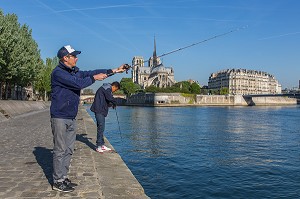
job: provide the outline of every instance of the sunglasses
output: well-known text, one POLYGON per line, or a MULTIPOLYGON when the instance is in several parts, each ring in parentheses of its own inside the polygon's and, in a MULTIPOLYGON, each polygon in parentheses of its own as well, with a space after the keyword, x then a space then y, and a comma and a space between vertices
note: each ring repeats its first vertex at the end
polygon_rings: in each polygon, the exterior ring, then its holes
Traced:
POLYGON ((69 55, 66 57, 72 57, 77 58, 77 56, 75 55, 69 55))

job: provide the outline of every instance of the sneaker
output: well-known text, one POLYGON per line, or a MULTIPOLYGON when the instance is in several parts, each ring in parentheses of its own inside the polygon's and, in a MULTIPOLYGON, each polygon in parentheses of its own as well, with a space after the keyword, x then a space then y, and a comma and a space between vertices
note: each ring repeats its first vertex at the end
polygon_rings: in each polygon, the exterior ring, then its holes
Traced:
POLYGON ((79 185, 75 183, 72 183, 70 179, 66 178, 65 177, 64 183, 68 186, 73 188, 77 186, 79 185))
POLYGON ((101 146, 102 151, 110 151, 112 149, 110 148, 109 148, 104 145, 101 146))
POLYGON ((101 147, 97 147, 96 150, 97 152, 102 153, 103 153, 103 151, 101 147))
POLYGON ((67 193, 70 192, 74 191, 75 189, 69 186, 68 186, 63 182, 56 182, 58 183, 54 183, 52 188, 54 189, 52 190, 55 190, 67 193))

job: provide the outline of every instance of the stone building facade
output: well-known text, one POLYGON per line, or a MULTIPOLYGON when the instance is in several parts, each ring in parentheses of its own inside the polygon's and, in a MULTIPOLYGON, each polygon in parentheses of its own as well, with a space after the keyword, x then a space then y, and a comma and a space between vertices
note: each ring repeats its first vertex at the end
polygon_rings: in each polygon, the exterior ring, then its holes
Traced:
POLYGON ((159 57, 157 57, 156 52, 156 43, 154 38, 154 49, 153 56, 148 60, 148 66, 145 66, 145 62, 146 62, 142 56, 135 56, 132 61, 132 78, 133 82, 138 84, 142 87, 144 88, 148 87, 152 85, 160 88, 164 88, 169 87, 175 84, 176 82, 174 78, 174 71, 172 67, 165 67, 162 63, 159 57))
POLYGON ((228 88, 230 94, 236 95, 237 94, 245 95, 250 94, 281 94, 281 86, 275 78, 274 76, 268 73, 261 71, 242 69, 226 69, 210 75, 208 85, 208 89, 216 89, 220 90, 222 88, 228 88))

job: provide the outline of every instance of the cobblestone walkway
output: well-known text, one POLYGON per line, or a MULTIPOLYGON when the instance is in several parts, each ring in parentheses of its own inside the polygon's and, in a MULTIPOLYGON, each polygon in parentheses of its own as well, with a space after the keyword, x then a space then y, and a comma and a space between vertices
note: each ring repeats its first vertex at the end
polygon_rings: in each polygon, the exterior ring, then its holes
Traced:
POLYGON ((116 152, 100 154, 93 150, 95 141, 95 124, 85 110, 82 107, 78 114, 77 122, 78 126, 75 148, 70 170, 70 179, 79 184, 75 191, 71 193, 62 193, 52 190, 51 184, 52 180, 52 149, 53 145, 50 124, 49 110, 42 111, 17 117, 6 121, 0 122, 0 133, 1 137, 0 142, 1 149, 0 158, 0 198, 34 198, 38 199, 43 198, 97 198, 101 199, 114 198, 136 198, 140 199, 147 198, 142 187, 133 176, 130 171, 116 152))

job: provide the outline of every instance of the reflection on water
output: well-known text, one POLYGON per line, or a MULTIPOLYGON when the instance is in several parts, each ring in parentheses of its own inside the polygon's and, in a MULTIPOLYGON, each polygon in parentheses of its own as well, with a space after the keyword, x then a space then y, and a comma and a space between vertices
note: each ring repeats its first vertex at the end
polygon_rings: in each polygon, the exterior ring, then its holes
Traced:
POLYGON ((161 107, 157 108, 151 107, 118 107, 118 113, 123 140, 118 135, 118 129, 115 112, 111 110, 107 119, 107 137, 119 153, 144 188, 146 193, 152 198, 296 198, 300 198, 300 139, 299 124, 300 114, 298 105, 288 107, 161 107))

